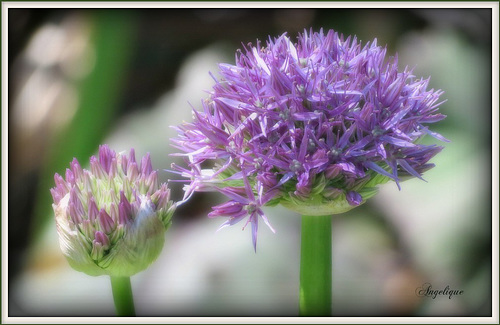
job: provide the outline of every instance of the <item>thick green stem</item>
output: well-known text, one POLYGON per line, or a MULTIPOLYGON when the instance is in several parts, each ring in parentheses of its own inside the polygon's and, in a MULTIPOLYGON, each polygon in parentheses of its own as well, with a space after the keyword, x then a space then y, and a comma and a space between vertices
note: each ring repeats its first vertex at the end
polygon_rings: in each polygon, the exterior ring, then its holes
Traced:
POLYGON ((331 316, 332 294, 332 265, 331 224, 331 216, 302 216, 301 237, 300 287, 300 316, 331 316))
POLYGON ((130 279, 129 277, 115 277, 111 276, 112 291, 116 309, 117 316, 135 316, 135 311, 132 291, 130 279))

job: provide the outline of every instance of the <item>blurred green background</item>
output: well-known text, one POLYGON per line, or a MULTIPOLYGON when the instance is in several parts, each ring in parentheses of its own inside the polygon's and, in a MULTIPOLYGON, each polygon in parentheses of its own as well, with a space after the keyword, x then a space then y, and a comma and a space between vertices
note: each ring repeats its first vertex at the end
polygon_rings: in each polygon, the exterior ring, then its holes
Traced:
MULTIPOLYGON (((433 161, 437 166, 424 175, 427 183, 415 179, 404 183, 400 192, 394 184, 383 185, 379 194, 362 207, 333 219, 333 310, 335 316, 490 316, 492 311, 491 134, 491 9, 232 9, 140 9, 134 10, 8 9, 9 70, 8 155, 8 316, 114 316, 109 279, 104 276, 93 278, 72 270, 61 254, 53 220, 50 192, 55 171, 62 174, 74 156, 84 165, 102 142, 119 151, 135 147, 138 156, 150 152, 163 181, 176 176, 165 171, 175 159, 168 155, 174 152, 168 140, 176 134, 169 126, 191 120, 190 103, 197 107, 213 84, 208 72, 217 72, 217 62, 234 63, 234 51, 242 45, 286 32, 293 38, 305 28, 332 28, 345 35, 354 34, 365 43, 376 37, 380 45, 388 44, 388 54, 398 53, 401 67, 412 66, 416 76, 431 77, 431 86, 445 91, 441 112, 449 117, 432 128, 451 140, 433 161), (429 282, 434 289, 450 288, 465 291, 461 297, 418 297, 414 290, 429 282)), ((224 220, 206 218, 211 206, 225 199, 215 194, 199 194, 177 211, 161 257, 147 270, 131 278, 138 316, 298 316, 300 216, 279 207, 265 210, 277 234, 261 226, 257 254, 252 249, 249 228, 242 232, 240 226, 215 231, 224 220)), ((181 184, 172 184, 174 199, 182 198, 181 184)))

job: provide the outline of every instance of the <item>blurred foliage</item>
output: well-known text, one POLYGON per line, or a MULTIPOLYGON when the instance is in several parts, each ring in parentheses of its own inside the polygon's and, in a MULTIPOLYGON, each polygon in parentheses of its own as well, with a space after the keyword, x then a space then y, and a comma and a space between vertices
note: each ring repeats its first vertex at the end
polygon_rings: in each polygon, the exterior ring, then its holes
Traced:
POLYGON ((135 39, 135 15, 130 11, 105 11, 88 12, 92 34, 91 41, 95 50, 95 60, 93 70, 77 86, 78 92, 81 99, 75 115, 69 124, 55 135, 51 145, 47 148, 41 170, 37 196, 33 227, 35 239, 44 228, 51 215, 51 205, 52 199, 47 189, 53 187, 53 173, 64 175, 65 171, 73 157, 83 162, 88 160, 109 131, 110 127, 115 119, 120 97, 122 92, 135 39))

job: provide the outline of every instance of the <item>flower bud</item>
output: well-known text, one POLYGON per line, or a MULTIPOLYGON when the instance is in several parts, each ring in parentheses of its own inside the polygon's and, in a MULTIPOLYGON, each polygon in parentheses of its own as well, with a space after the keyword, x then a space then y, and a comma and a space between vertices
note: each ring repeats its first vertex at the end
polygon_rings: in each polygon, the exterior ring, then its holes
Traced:
POLYGON ((137 165, 134 152, 131 148, 129 155, 114 152, 106 144, 99 147, 98 158, 91 156, 90 161, 90 170, 82 169, 76 158, 71 162, 70 169, 66 170, 65 179, 55 173, 55 187, 51 189, 56 225, 59 236, 60 246, 69 263, 74 269, 93 276, 104 275, 127 277, 146 269, 159 256, 164 244, 164 235, 171 223, 171 218, 176 206, 170 199, 170 192, 166 184, 158 185, 157 172, 152 169, 149 153, 137 165))

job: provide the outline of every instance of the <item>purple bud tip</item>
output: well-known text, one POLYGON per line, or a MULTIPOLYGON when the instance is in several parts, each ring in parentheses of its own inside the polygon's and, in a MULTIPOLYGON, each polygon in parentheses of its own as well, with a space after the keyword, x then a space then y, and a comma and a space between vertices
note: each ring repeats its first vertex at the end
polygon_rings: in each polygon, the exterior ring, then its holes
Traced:
POLYGON ((101 164, 95 156, 91 156, 90 160, 91 170, 92 173, 95 177, 100 178, 105 178, 107 175, 106 171, 104 169, 101 164))
POLYGON ((127 174, 128 164, 128 159, 125 155, 121 156, 121 166, 122 170, 125 175, 127 174))
POLYGON ((149 153, 145 153, 147 154, 142 158, 141 163, 141 173, 146 176, 148 176, 152 171, 152 166, 151 162, 150 155, 149 153))
POLYGON ((328 179, 332 179, 336 177, 341 172, 342 168, 336 164, 332 165, 329 165, 325 170, 325 175, 328 179))
POLYGON ((128 166, 127 175, 131 180, 136 180, 139 174, 139 172, 138 167, 136 162, 129 162, 128 166))
POLYGON ((135 149, 131 148, 129 154, 129 159, 128 159, 130 163, 136 163, 135 154, 135 149))
POLYGON ((95 241, 99 243, 104 247, 109 246, 110 242, 108 236, 104 233, 101 231, 96 231, 94 235, 95 237, 95 241))
POLYGON ((110 164, 108 173, 111 178, 115 177, 117 172, 117 168, 118 168, 116 159, 117 158, 113 157, 110 164))
POLYGON ((68 212, 72 220, 75 224, 78 224, 82 222, 85 215, 83 206, 81 201, 80 200, 80 193, 77 187, 72 187, 70 191, 70 196, 68 204, 68 212))
POLYGON ((346 194, 346 198, 348 202, 351 206, 357 206, 361 204, 362 202, 362 196, 357 192, 354 191, 350 191, 346 194))
POLYGON ((69 169, 66 169, 65 178, 67 183, 71 184, 69 185, 74 185, 75 183, 75 176, 73 172, 69 169))
POLYGON ((70 164, 71 169, 73 173, 76 178, 80 178, 82 175, 82 169, 77 159, 75 158, 74 157, 72 161, 70 164))
POLYGON ((54 200, 54 203, 59 204, 60 200, 69 192, 69 187, 68 185, 60 175, 56 173, 54 176, 56 187, 55 187, 50 190, 54 200))
POLYGON ((234 201, 230 200, 232 201, 229 201, 213 207, 213 211, 208 214, 208 217, 231 216, 230 217, 236 218, 242 214, 245 215, 247 211, 243 211, 243 206, 241 203, 234 201))
POLYGON ((75 205, 79 207, 82 207, 82 204, 80 200, 80 196, 81 194, 78 188, 76 187, 72 187, 70 191, 70 195, 69 204, 71 205, 75 205))
POLYGON ((131 220, 131 215, 132 211, 131 209, 127 209, 126 205, 122 202, 123 203, 120 203, 118 208, 119 212, 119 218, 118 220, 120 224, 125 225, 131 220))
POLYGON ((116 157, 116 153, 107 146, 109 145, 104 144, 99 147, 99 162, 106 173, 109 173, 112 159, 116 157))
POLYGON ((170 192, 166 184, 162 184, 159 190, 154 193, 151 197, 152 202, 156 203, 156 208, 159 209, 164 208, 168 203, 170 196, 170 192))
POLYGON ((55 188, 51 188, 53 189, 50 189, 50 192, 52 196, 53 200, 55 204, 59 204, 59 203, 62 198, 62 197, 55 188))
POLYGON ((55 184, 59 191, 62 191, 69 192, 69 187, 65 180, 64 180, 62 176, 57 173, 54 176, 55 184))
POLYGON ((123 204, 127 210, 128 211, 132 210, 131 209, 131 206, 129 201, 127 199, 124 193, 124 191, 120 191, 120 204, 123 204))
POLYGON ((95 202, 95 200, 92 196, 89 198, 88 207, 88 216, 90 221, 93 222, 96 220, 99 214, 99 211, 97 206, 95 202))
POLYGON ((101 227, 102 230, 106 233, 111 233, 115 226, 115 222, 113 220, 106 211, 102 208, 99 213, 99 223, 101 227))
POLYGON ((71 220, 75 225, 80 224, 81 224, 84 219, 83 218, 83 214, 80 209, 78 209, 76 205, 72 204, 70 204, 67 209, 67 212, 71 219, 71 220))
POLYGON ((119 211, 118 206, 115 202, 111 202, 109 206, 109 214, 111 218, 114 222, 114 224, 118 223, 119 221, 119 211))

